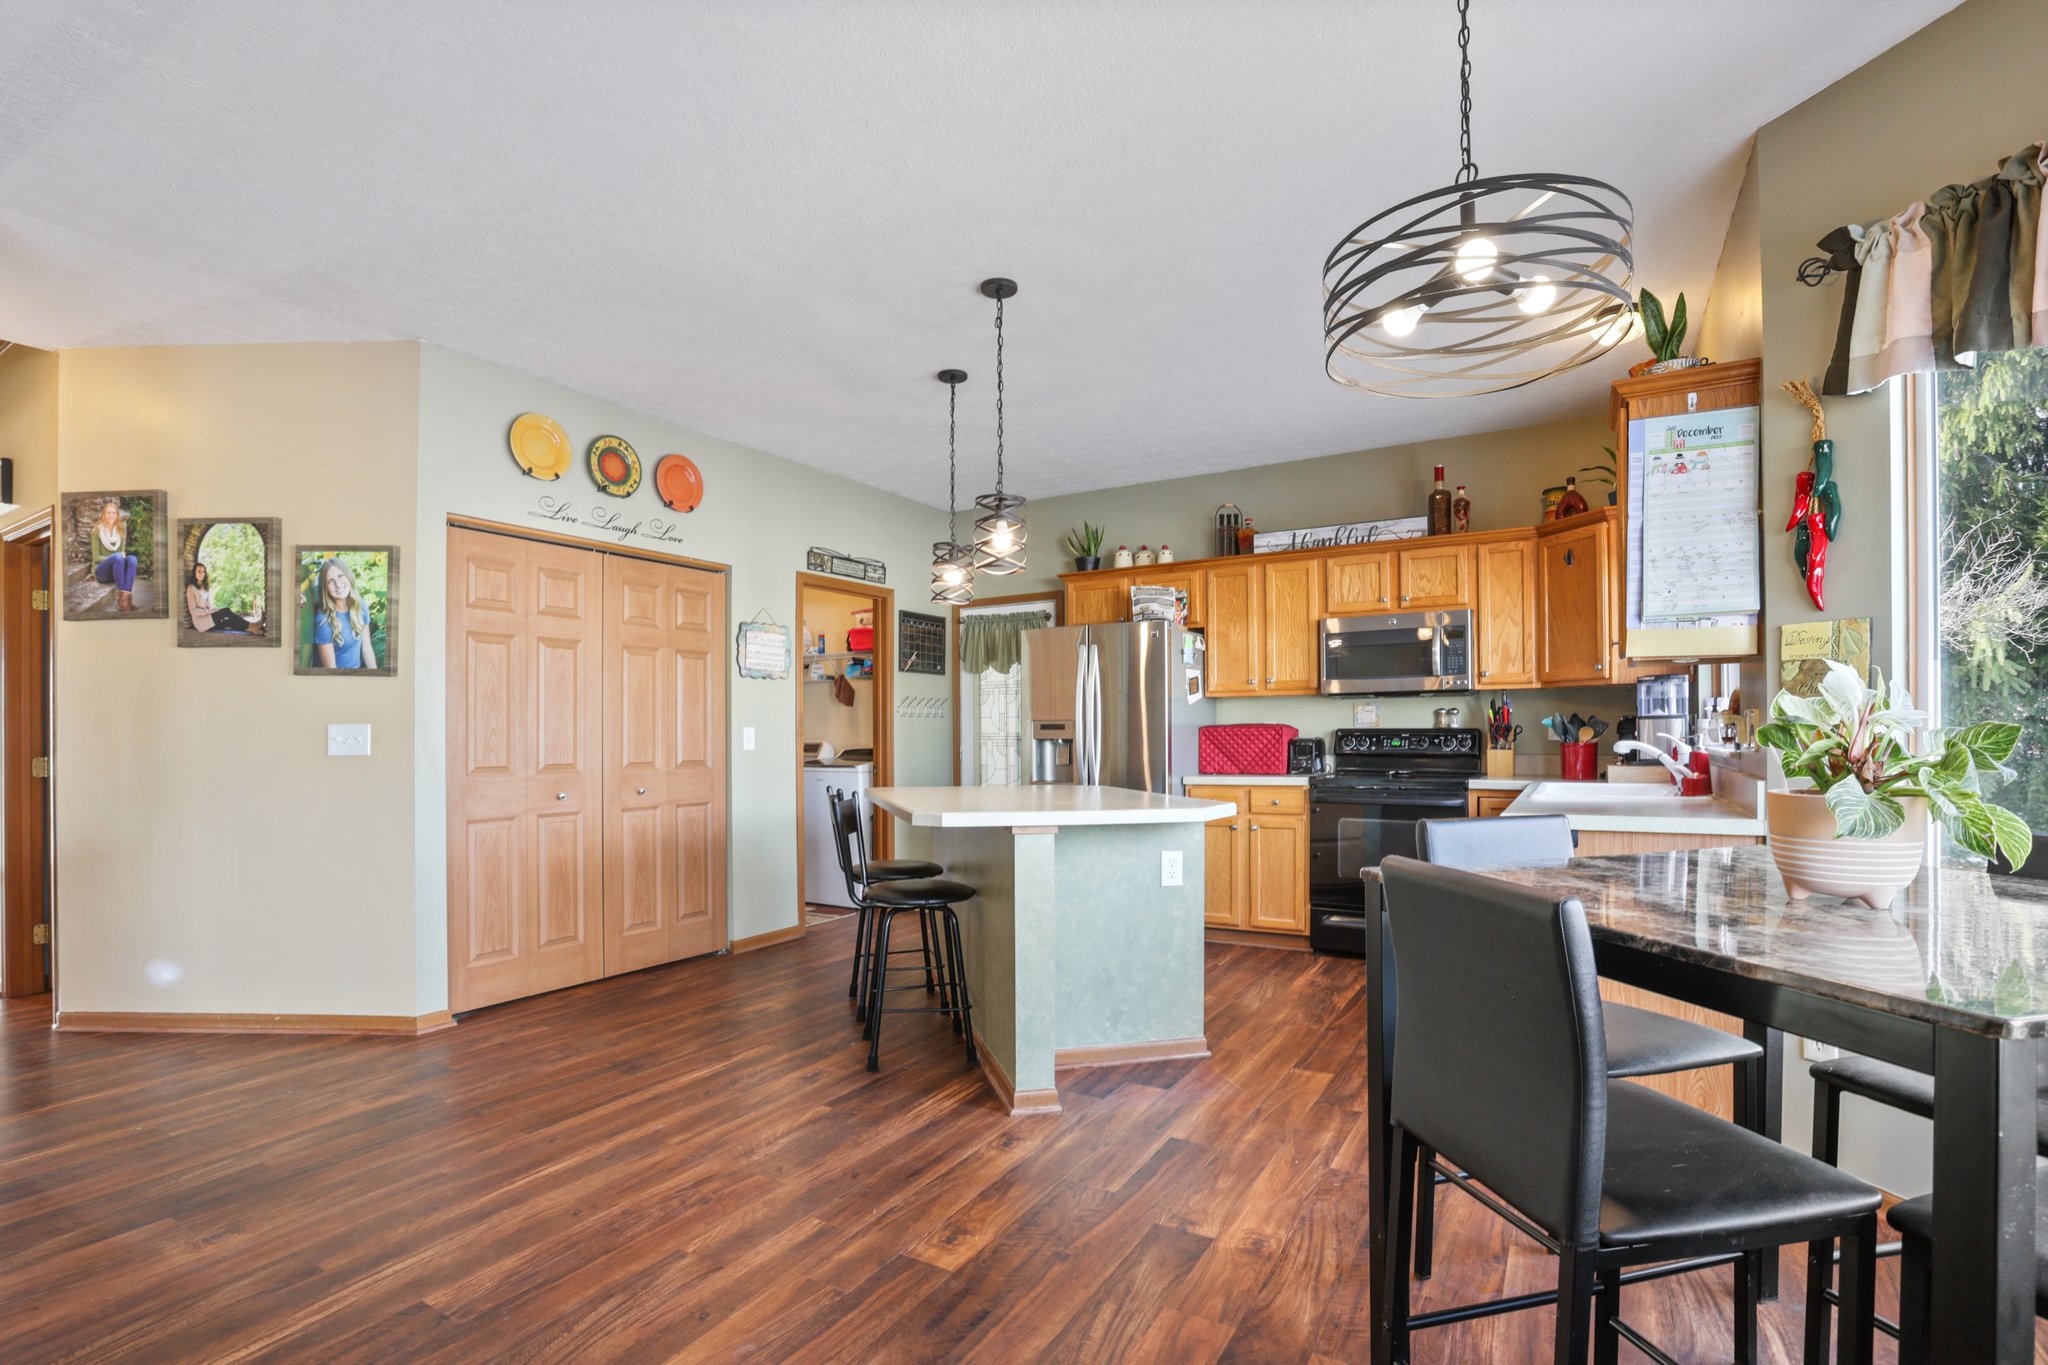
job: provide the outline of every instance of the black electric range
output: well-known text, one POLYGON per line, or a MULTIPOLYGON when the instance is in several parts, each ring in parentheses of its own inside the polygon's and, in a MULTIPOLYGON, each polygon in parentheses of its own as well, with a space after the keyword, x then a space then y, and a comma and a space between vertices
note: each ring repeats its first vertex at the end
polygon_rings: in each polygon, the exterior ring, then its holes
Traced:
POLYGON ((1482 732, 1475 729, 1348 729, 1334 733, 1328 771, 1310 779, 1310 847, 1309 904, 1311 946, 1321 951, 1364 953, 1364 922, 1360 873, 1390 855, 1415 856, 1418 821, 1462 817, 1467 813, 1469 781, 1483 773, 1485 746, 1482 732))

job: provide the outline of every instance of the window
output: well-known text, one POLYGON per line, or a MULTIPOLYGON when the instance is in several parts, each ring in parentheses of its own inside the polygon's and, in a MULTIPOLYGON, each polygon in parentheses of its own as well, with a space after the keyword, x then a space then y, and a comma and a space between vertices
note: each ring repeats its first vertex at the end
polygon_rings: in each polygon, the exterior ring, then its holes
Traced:
POLYGON ((2048 351, 2033 349, 1986 354, 1974 370, 1945 370, 1933 376, 1934 489, 1931 646, 1939 677, 1922 690, 1943 726, 2002 719, 2023 726, 2017 779, 1996 798, 2042 832, 2048 829, 2048 641, 2048 351))

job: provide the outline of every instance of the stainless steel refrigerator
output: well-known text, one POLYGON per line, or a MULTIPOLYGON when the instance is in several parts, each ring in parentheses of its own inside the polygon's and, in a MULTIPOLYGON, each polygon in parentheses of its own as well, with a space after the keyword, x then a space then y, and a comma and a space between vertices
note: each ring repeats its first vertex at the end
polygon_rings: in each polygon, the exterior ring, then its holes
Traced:
POLYGON ((1197 771, 1198 728, 1214 721, 1214 705, 1204 693, 1204 637, 1166 622, 1155 621, 1041 629, 1023 632, 1023 730, 1032 782, 1111 786, 1174 796, 1197 771))

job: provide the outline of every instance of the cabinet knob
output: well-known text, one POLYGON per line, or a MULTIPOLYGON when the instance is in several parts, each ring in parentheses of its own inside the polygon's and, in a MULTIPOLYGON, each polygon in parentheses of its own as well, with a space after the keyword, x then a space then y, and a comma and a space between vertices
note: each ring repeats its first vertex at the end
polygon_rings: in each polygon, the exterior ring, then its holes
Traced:
POLYGON ((1482 679, 1490 676, 1490 672, 1486 670, 1481 670, 1479 675, 1482 679))
POLYGON ((1256 832, 1260 831, 1260 826, 1254 823, 1250 827, 1251 831, 1256 832))
POLYGON ((1278 798, 1272 798, 1268 801, 1270 805, 1276 806, 1280 804, 1278 798))
POLYGON ((643 786, 637 788, 637 794, 642 795, 646 795, 647 789, 643 786))
POLYGON ((1275 680, 1274 675, 1268 675, 1266 682, 1269 686, 1274 684, 1275 680))
POLYGON ((1378 600, 1381 604, 1385 604, 1387 601, 1387 599, 1383 594, 1378 600))
POLYGON ((1233 823, 1228 826, 1229 831, 1235 832, 1239 830, 1239 824, 1233 823))
POLYGON ((1405 594, 1401 596, 1401 600, 1404 604, 1410 602, 1410 596, 1405 594))
POLYGON ((561 792, 557 794, 556 800, 563 801, 568 798, 568 792, 561 792))
POLYGON ((1595 671, 1605 671, 1605 662, 1595 662, 1594 667, 1595 671))

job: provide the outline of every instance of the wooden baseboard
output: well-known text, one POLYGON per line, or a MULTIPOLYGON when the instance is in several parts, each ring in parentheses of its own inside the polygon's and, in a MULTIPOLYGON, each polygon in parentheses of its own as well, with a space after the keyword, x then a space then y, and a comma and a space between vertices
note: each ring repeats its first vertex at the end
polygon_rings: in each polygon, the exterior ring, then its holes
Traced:
POLYGON ((805 933, 803 924, 799 924, 731 941, 730 952, 736 955, 800 939, 805 933))
POLYGON ((1311 951, 1307 936, 1288 933, 1215 928, 1206 929, 1206 941, 1210 943, 1304 952, 1311 951))
POLYGON ((338 1015, 239 1013, 101 1012, 59 1010, 51 1023, 54 1030, 71 1032, 174 1033, 214 1032, 229 1033, 376 1035, 417 1036, 455 1027, 453 1015, 447 1010, 416 1016, 338 1015))
POLYGON ((984 1075, 999 1101, 1011 1117, 1063 1112, 1055 1087, 1018 1092, 976 1029, 975 1035, 976 1051, 984 1075))
POLYGON ((1055 1069, 1132 1064, 1148 1062, 1208 1058, 1211 1054, 1204 1036, 1123 1044, 1096 1045, 1062 1049, 1055 1052, 1055 1069))

